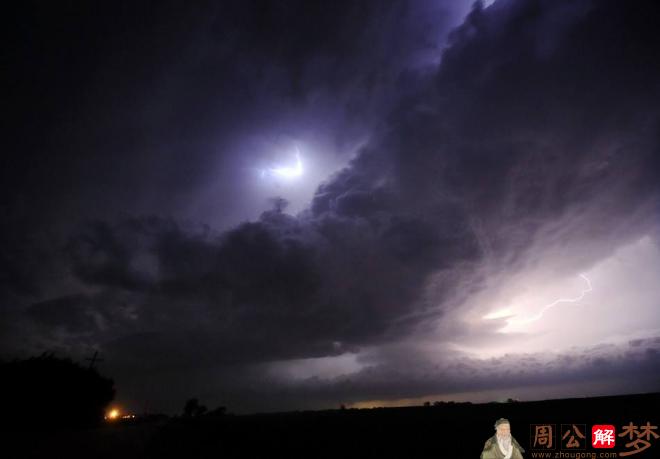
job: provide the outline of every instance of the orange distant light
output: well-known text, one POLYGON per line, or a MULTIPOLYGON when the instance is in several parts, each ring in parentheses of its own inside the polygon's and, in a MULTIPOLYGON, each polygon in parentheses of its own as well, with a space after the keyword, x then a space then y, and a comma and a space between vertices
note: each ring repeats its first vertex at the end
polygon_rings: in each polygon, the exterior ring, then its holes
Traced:
POLYGON ((113 410, 109 411, 105 418, 111 420, 117 419, 118 418, 120 413, 118 409, 111 409, 113 410))

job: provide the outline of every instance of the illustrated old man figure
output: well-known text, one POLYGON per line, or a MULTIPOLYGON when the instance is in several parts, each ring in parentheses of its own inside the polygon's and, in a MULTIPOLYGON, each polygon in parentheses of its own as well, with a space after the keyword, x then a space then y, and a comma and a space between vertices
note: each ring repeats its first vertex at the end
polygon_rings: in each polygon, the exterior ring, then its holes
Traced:
POLYGON ((495 423, 495 427, 496 433, 486 441, 480 459, 523 459, 522 453, 525 451, 519 444, 511 434, 509 421, 504 418, 500 418, 495 423))

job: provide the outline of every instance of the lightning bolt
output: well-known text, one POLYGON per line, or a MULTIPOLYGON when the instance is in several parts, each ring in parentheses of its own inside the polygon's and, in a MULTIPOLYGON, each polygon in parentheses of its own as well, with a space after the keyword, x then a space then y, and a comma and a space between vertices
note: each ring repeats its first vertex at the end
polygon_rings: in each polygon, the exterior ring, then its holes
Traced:
POLYGON ((516 320, 512 318, 507 319, 507 326, 514 325, 520 325, 530 323, 539 320, 547 310, 561 303, 576 303, 582 300, 586 294, 593 290, 591 282, 585 274, 580 274, 579 276, 586 281, 587 288, 582 290, 578 296, 573 298, 560 298, 542 307, 539 312, 529 318, 516 320))

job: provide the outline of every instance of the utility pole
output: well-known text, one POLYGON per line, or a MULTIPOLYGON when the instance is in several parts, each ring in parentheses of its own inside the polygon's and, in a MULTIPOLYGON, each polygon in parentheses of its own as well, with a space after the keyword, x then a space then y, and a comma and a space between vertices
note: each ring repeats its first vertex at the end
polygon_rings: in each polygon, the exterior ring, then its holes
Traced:
POLYGON ((93 368, 95 363, 104 361, 104 359, 100 358, 98 358, 98 350, 96 350, 91 358, 86 358, 86 360, 90 361, 90 363, 88 369, 92 369, 93 368))

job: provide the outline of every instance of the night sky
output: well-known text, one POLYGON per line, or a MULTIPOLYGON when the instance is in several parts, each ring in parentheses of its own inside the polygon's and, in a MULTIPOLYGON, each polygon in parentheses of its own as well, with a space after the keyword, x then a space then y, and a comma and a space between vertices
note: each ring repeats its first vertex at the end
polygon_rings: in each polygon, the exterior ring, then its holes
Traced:
POLYGON ((501 0, 473 4, 468 0, 234 1, 214 2, 20 2, 4 12, 4 142, 0 170, 0 351, 4 359, 54 352, 82 363, 98 349, 97 370, 115 380, 117 404, 128 411, 178 413, 192 396, 210 408, 223 405, 233 413, 414 404, 438 400, 488 402, 660 391, 660 1, 501 0))

